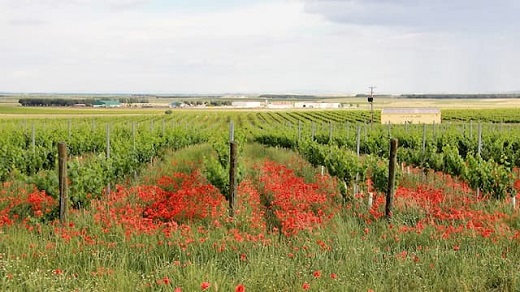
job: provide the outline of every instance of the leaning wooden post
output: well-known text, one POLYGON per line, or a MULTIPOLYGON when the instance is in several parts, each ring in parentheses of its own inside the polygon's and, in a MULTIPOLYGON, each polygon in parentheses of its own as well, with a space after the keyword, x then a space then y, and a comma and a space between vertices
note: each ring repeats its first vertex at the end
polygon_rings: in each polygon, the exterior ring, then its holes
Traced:
POLYGON ((389 220, 392 218, 393 200, 395 189, 395 173, 397 161, 397 150, 398 140, 394 138, 390 142, 390 148, 389 167, 389 171, 388 186, 386 196, 386 202, 385 211, 386 219, 389 220))
POLYGON ((59 178, 59 195, 60 193, 59 202, 59 218, 61 223, 64 223, 66 220, 67 195, 67 145, 63 142, 58 143, 59 178))
POLYGON ((236 195, 237 185, 237 145, 234 139, 234 125, 232 121, 230 123, 230 157, 229 180, 229 212, 231 217, 235 216, 234 215, 234 208, 236 195))

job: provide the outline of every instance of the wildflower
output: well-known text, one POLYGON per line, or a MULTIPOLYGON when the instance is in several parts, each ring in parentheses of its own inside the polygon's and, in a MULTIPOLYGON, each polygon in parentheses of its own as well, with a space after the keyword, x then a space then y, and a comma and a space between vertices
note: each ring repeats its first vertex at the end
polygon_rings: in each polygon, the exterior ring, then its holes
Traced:
POLYGON ((211 285, 209 282, 202 282, 201 285, 201 290, 205 290, 209 288, 211 285))
POLYGON ((245 286, 242 284, 238 284, 235 288, 235 292, 245 292, 245 286))
POLYGON ((304 290, 306 290, 310 289, 310 284, 306 282, 304 282, 302 286, 303 291, 304 290))
POLYGON ((337 274, 333 273, 330 274, 331 279, 337 279, 337 274))
POLYGON ((171 283, 170 279, 166 276, 163 278, 163 282, 165 285, 169 285, 171 283))
POLYGON ((321 275, 321 271, 317 270, 313 272, 313 276, 316 278, 319 278, 321 275))
POLYGON ((246 261, 247 259, 247 258, 246 254, 242 253, 241 255, 240 253, 240 260, 242 261, 246 261))

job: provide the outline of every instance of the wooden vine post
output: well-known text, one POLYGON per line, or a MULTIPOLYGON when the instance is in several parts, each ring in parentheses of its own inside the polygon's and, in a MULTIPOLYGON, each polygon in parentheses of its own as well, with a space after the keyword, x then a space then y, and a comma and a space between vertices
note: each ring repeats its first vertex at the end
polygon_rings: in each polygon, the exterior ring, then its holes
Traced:
POLYGON ((230 157, 229 180, 229 208, 230 216, 233 217, 234 215, 234 208, 236 195, 237 185, 237 145, 234 139, 234 125, 232 121, 230 123, 230 157))
MULTIPOLYGON (((356 132, 356 151, 358 159, 359 161, 360 155, 360 140, 361 132, 361 128, 358 124, 356 132)), ((354 187, 354 196, 356 196, 359 192, 358 186, 360 177, 359 176, 359 172, 356 172, 354 187)), ((369 208, 371 207, 371 203, 369 203, 369 208)))
MULTIPOLYGON (((111 149, 110 140, 110 126, 108 123, 106 126, 106 156, 107 162, 110 158, 110 154, 111 149)), ((110 195, 111 191, 111 186, 110 182, 108 182, 106 192, 107 195, 110 195)))
POLYGON ((67 203, 67 199, 68 195, 67 194, 67 146, 63 141, 58 144, 58 157, 59 157, 58 161, 59 165, 58 169, 59 173, 59 218, 61 223, 66 222, 67 203))
POLYGON ((314 141, 316 132, 316 126, 314 121, 313 119, 311 126, 312 127, 311 130, 311 140, 314 141))
POLYGON ((301 139, 301 129, 302 127, 301 120, 298 120, 298 141, 302 140, 301 139))
POLYGON ((395 189, 395 175, 397 160, 397 150, 398 140, 394 138, 390 140, 390 146, 389 169, 388 185, 387 189, 386 198, 385 215, 387 220, 390 220, 392 218, 393 200, 395 189))
POLYGON ((333 135, 333 126, 331 122, 329 120, 329 143, 333 142, 332 141, 333 135))
POLYGON ((33 122, 32 126, 31 143, 33 153, 35 153, 36 142, 35 141, 35 125, 33 122))
MULTIPOLYGON (((480 163, 481 154, 482 146, 482 129, 481 124, 479 124, 478 129, 478 140, 477 153, 479 160, 479 165, 480 163)), ((480 196, 480 187, 477 187, 476 192, 476 197, 479 198, 480 196)))

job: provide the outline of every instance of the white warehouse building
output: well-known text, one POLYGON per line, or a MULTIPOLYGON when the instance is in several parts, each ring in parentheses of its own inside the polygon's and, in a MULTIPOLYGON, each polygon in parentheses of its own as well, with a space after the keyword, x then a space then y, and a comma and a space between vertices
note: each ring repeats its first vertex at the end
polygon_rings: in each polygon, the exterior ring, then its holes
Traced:
POLYGON ((261 101, 233 101, 231 105, 232 107, 239 108, 259 108, 263 106, 261 101))

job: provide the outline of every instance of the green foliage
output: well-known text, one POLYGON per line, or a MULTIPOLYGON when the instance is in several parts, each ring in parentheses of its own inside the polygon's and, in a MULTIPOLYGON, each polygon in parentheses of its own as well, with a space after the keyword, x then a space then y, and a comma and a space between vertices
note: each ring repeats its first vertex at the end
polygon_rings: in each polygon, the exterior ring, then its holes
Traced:
MULTIPOLYGON (((389 160, 380 160, 373 156, 369 156, 366 161, 367 165, 367 177, 371 178, 373 188, 379 193, 383 193, 383 194, 388 192, 389 170, 389 160)), ((396 166, 395 171, 395 189, 399 184, 399 182, 402 175, 400 168, 396 166)))
POLYGON ((229 175, 229 167, 223 167, 219 160, 211 156, 204 158, 204 165, 203 172, 206 178, 211 184, 219 189, 221 193, 225 196, 228 201, 229 199, 230 190, 229 175))
POLYGON ((70 181, 69 188, 69 196, 72 204, 75 208, 79 208, 88 206, 91 199, 96 199, 101 197, 104 193, 103 191, 109 183, 111 176, 109 171, 110 167, 108 165, 106 160, 102 163, 104 159, 101 155, 95 159, 90 159, 81 163, 77 158, 68 163, 68 172, 67 174, 70 181), (100 176, 99 173, 106 173, 107 175, 100 176))
MULTIPOLYGON (((350 188, 357 174, 362 181, 369 167, 362 157, 360 161, 355 154, 358 126, 360 130, 360 154, 374 156, 378 159, 388 157, 388 136, 399 138, 399 150, 398 161, 424 168, 438 170, 465 179, 473 187, 478 186, 485 194, 498 199, 513 194, 511 168, 520 166, 520 138, 517 126, 512 124, 481 124, 483 133, 480 159, 476 161, 473 153, 477 153, 477 123, 429 125, 365 125, 370 117, 370 111, 333 111, 245 112, 224 112, 192 111, 171 115, 116 118, 112 117, 51 119, 39 120, 1 120, 0 133, 0 181, 21 177, 56 197, 57 190, 56 167, 57 158, 56 151, 59 140, 67 142, 69 153, 70 193, 74 206, 86 206, 90 198, 100 196, 107 184, 126 180, 129 176, 141 172, 143 166, 160 158, 166 149, 176 149, 210 140, 218 162, 223 169, 212 169, 213 177, 219 176, 228 179, 229 147, 226 135, 219 134, 225 131, 230 120, 236 121, 237 129, 236 138, 240 153, 248 138, 266 145, 296 150, 315 166, 324 165, 330 174, 339 178, 350 188), (106 124, 111 126, 111 158, 106 160, 106 124), (313 133, 315 141, 309 141, 313 133), (132 124, 136 126, 133 133, 132 124)), ((499 121, 514 120, 514 110, 499 111, 457 112, 465 120, 488 120, 499 121)), ((452 118, 456 111, 443 111, 443 117, 452 118)), ((239 180, 241 180, 243 163, 239 163, 239 180)))
POLYGON ((322 165, 326 167, 330 175, 337 177, 349 187, 354 183, 357 174, 363 174, 365 169, 361 164, 356 154, 344 149, 340 149, 338 146, 334 145, 329 146, 325 145, 321 145, 315 142, 306 139, 298 144, 298 152, 308 160, 314 166, 322 165))
MULTIPOLYGON (((109 183, 113 185, 124 180, 130 175, 137 174, 143 166, 161 157, 166 149, 179 149, 186 146, 201 143, 207 140, 205 132, 197 129, 177 128, 172 127, 172 123, 162 119, 162 127, 153 127, 153 120, 150 121, 150 127, 144 127, 135 121, 130 125, 126 119, 110 118, 97 118, 93 121, 69 120, 64 119, 49 120, 51 127, 44 127, 47 121, 36 124, 31 122, 29 129, 20 131, 17 127, 5 127, 0 130, 0 134, 6 134, 10 135, 10 141, 5 140, 4 136, 0 135, 0 164, 7 166, 0 169, 0 181, 4 181, 15 176, 35 185, 39 190, 44 190, 53 197, 58 198, 57 149, 58 141, 66 141, 69 157, 68 165, 68 184, 71 203, 76 208, 88 206, 91 199, 101 197, 109 183), (106 150, 107 136, 106 125, 110 125, 110 158, 106 158, 106 150)), ((22 127, 28 127, 27 123, 22 127)))
MULTIPOLYGON (((229 180, 230 172, 230 149, 231 145, 228 139, 222 135, 214 136, 210 141, 212 148, 215 152, 216 156, 204 157, 204 166, 203 171, 206 177, 211 184, 218 188, 229 202, 230 199, 231 184, 229 180)), ((246 137, 239 131, 235 132, 234 142, 237 146, 237 169, 236 178, 237 184, 242 181, 244 173, 244 168, 243 163, 241 160, 241 154, 246 143, 246 137)))
POLYGON ((468 161, 467 170, 463 179, 467 180, 470 186, 475 189, 480 189, 484 195, 488 195, 496 199, 503 199, 507 196, 516 194, 514 187, 515 178, 509 169, 496 163, 492 160, 486 161, 479 156, 468 155, 467 160, 468 161))
POLYGON ((465 176, 466 170, 466 165, 464 159, 460 156, 457 148, 447 145, 443 147, 444 157, 443 155, 444 165, 444 172, 457 176, 465 176))
POLYGON ((37 189, 44 191, 49 195, 56 199, 60 198, 59 197, 59 188, 58 175, 57 171, 42 171, 37 174, 26 178, 27 183, 35 185, 37 189))
MULTIPOLYGON (((171 291, 178 285, 189 291, 199 290, 201 281, 210 281, 214 290, 233 291, 237 283, 243 283, 248 291, 298 291, 304 282, 310 282, 311 290, 340 291, 347 289, 366 291, 470 290, 485 291, 491 290, 520 291, 516 260, 520 252, 514 239, 518 216, 507 218, 511 230, 505 230, 508 236, 487 238, 462 234, 439 238, 434 227, 427 227, 420 232, 403 233, 399 227, 391 228, 384 222, 368 223, 352 210, 364 210, 361 205, 352 205, 352 209, 340 208, 332 226, 288 241, 279 241, 276 234, 262 234, 261 241, 254 240, 234 241, 230 230, 223 228, 204 228, 194 225, 189 226, 193 231, 192 244, 186 245, 186 234, 150 234, 128 238, 122 229, 115 228, 107 234, 89 213, 92 209, 86 207, 85 212, 72 212, 74 228, 61 229, 54 225, 31 225, 42 229, 32 233, 21 226, 3 226, 0 235, 0 287, 7 291, 39 290, 44 287, 49 290, 144 290, 171 291), (68 243, 66 231, 79 231, 68 243), (173 285, 158 284, 167 275, 173 285), (311 275, 316 270, 324 272, 320 279, 311 275), (329 273, 338 273, 337 279, 330 279, 329 273), (90 234, 95 240, 95 244, 88 243, 90 234), (244 254, 247 260, 239 260, 239 254, 244 254), (225 245, 221 252, 216 248, 225 245), (326 243, 325 248, 317 243, 326 243)), ((88 205, 88 192, 97 197, 108 181, 124 178, 160 156, 166 148, 176 149, 209 139, 192 128, 194 119, 186 113, 184 123, 190 125, 162 134, 160 125, 153 131, 140 127, 134 151, 129 125, 118 133, 114 126, 111 159, 105 159, 103 127, 98 123, 99 133, 91 134, 78 130, 70 141, 70 153, 75 156, 69 162, 70 193, 75 205, 88 205)), ((460 153, 456 146, 461 134, 437 128, 437 137, 429 136, 424 153, 421 147, 421 133, 410 125, 408 130, 393 128, 392 135, 403 137, 398 159, 424 167, 441 168, 446 172, 461 176, 474 187, 481 187, 483 194, 499 198, 514 194, 511 167, 519 164, 514 132, 491 144, 485 138, 482 156, 475 156, 475 138, 464 141, 465 153, 460 153), (502 144, 504 151, 497 154, 502 144)), ((327 165, 328 171, 345 181, 352 181, 352 176, 359 172, 373 180, 375 189, 386 192, 388 164, 383 142, 369 142, 362 152, 361 161, 354 152, 356 132, 337 134, 325 145, 305 140, 306 132, 302 131, 302 140, 298 141, 294 128, 284 128, 281 123, 269 123, 271 114, 264 114, 266 121, 258 123, 266 133, 252 132, 255 137, 273 137, 273 146, 291 145, 316 165, 327 165)), ((65 132, 53 138, 38 140, 34 159, 30 140, 8 131, 7 126, 0 129, 9 139, 0 142, 0 178, 23 177, 55 195, 57 188, 55 157, 48 157, 54 146, 49 141, 68 138, 65 132)), ((229 174, 222 164, 229 152, 224 138, 224 151, 216 150, 203 164, 225 186, 229 174)), ((395 214, 395 222, 404 222, 403 227, 408 228, 427 218, 412 205, 409 211, 395 214)), ((25 204, 11 211, 22 216, 33 217, 32 210, 25 204)), ((207 128, 216 130, 223 117, 208 117, 207 128)), ((278 117, 319 119, 305 112, 291 116, 282 113, 278 117)), ((490 214, 510 212, 490 204, 481 208, 493 208, 490 214)), ((365 139, 387 139, 369 133, 365 139)), ((263 193, 262 202, 268 206, 269 195, 263 193)), ((270 226, 279 226, 281 222, 269 221, 270 226)), ((175 152, 172 157, 185 155, 175 152)), ((183 120, 174 120, 177 126, 183 120)), ((247 223, 241 226, 247 231, 247 223)), ((184 225, 183 232, 190 230, 184 225)))
MULTIPOLYGON (((255 140, 266 145, 295 149, 315 166, 325 165, 331 174, 338 175, 343 164, 350 164, 348 169, 357 169, 349 162, 330 161, 336 159, 349 161, 348 157, 337 155, 336 146, 344 151, 355 151, 358 137, 360 141, 360 154, 384 158, 388 157, 388 137, 396 137, 399 141, 398 162, 423 168, 426 173, 431 169, 453 175, 465 180, 474 188, 480 188, 485 195, 498 199, 514 194, 512 167, 520 167, 520 138, 517 125, 464 123, 433 125, 374 125, 370 126, 349 123, 345 125, 337 124, 330 127, 338 130, 332 134, 323 127, 325 121, 336 121, 340 119, 332 114, 298 112, 289 115, 300 120, 293 123, 300 125, 298 129, 283 124, 278 115, 272 119, 273 127, 262 126, 262 131, 255 135, 255 140), (479 126, 482 130, 482 142, 480 148, 480 162, 474 163, 474 155, 479 149, 478 138, 479 126), (307 141, 313 137, 313 143, 323 144, 324 150, 312 145, 307 141)), ((496 111, 489 111, 488 117, 502 114, 496 111)), ((350 184, 350 175, 346 175, 345 183, 350 184)), ((361 170, 369 168, 363 161, 361 170)))

